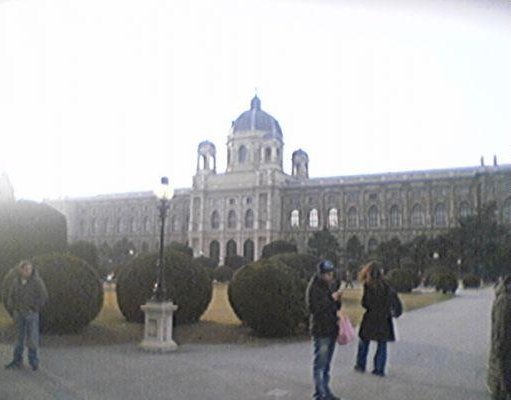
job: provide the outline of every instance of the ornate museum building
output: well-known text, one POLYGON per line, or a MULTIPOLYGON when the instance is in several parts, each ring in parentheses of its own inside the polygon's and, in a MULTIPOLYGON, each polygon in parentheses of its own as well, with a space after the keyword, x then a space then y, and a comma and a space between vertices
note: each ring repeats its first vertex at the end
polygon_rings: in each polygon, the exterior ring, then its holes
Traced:
MULTIPOLYGON (((434 236, 456 225, 459 217, 471 214, 483 203, 494 200, 498 207, 498 217, 501 222, 511 223, 511 165, 498 165, 495 157, 491 166, 480 165, 475 167, 318 178, 309 178, 309 156, 301 149, 293 152, 291 175, 283 171, 283 134, 278 121, 261 109, 261 100, 256 95, 251 102, 250 109, 241 114, 232 124, 227 141, 227 167, 224 173, 217 173, 215 145, 207 140, 199 144, 197 152, 197 169, 191 188, 177 190, 172 200, 167 230, 167 241, 187 242, 197 255, 203 254, 222 261, 228 255, 237 254, 257 260, 264 245, 276 239, 285 239, 295 243, 304 250, 311 232, 327 227, 337 238, 342 248, 354 234, 368 250, 374 249, 379 242, 396 237, 405 242, 418 235, 434 236)), ((99 246, 106 242, 110 245, 125 237, 134 244, 137 252, 155 250, 158 246, 158 222, 155 196, 150 192, 135 193, 98 195, 94 197, 58 200, 48 202, 67 216, 69 241, 84 240, 94 242, 99 246)))

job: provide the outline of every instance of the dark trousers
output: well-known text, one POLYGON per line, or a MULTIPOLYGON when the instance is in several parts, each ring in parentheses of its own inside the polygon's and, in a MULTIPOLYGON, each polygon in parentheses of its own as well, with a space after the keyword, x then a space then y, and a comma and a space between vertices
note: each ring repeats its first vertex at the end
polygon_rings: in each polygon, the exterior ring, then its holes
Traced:
MULTIPOLYGON (((384 374, 387 357, 387 342, 378 342, 377 349, 374 359, 374 372, 381 374, 384 374)), ((357 361, 357 365, 360 369, 365 370, 367 362, 367 358, 369 350, 370 341, 360 340, 358 347, 357 361)))
POLYGON ((39 362, 38 356, 39 338, 39 314, 35 312, 23 313, 17 312, 14 317, 15 321, 17 337, 13 357, 13 362, 20 365, 23 361, 23 356, 25 341, 28 348, 28 358, 30 365, 37 366, 39 362))
POLYGON ((317 400, 329 398, 332 394, 329 387, 330 375, 330 366, 333 355, 335 349, 336 339, 335 337, 313 337, 314 352, 313 375, 315 388, 314 399, 317 400))

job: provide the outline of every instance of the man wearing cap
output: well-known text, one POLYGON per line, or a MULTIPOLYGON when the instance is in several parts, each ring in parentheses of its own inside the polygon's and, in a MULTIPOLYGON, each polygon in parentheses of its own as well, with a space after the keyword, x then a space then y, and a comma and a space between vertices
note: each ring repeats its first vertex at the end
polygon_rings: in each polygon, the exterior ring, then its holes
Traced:
POLYGON ((313 400, 338 400, 340 399, 332 394, 329 387, 330 373, 330 365, 333 355, 338 334, 338 318, 337 313, 341 306, 342 291, 333 291, 331 287, 334 280, 334 266, 332 262, 328 260, 323 260, 317 266, 318 272, 311 279, 308 285, 306 293, 306 300, 310 315, 310 328, 313 341, 314 351, 313 374, 315 388, 315 392, 313 396, 313 400))

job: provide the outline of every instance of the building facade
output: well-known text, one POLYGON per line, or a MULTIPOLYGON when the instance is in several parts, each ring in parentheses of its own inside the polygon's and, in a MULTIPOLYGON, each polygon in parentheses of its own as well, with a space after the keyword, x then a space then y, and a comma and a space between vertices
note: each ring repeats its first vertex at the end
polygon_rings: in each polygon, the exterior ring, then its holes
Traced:
MULTIPOLYGON (((481 166, 464 168, 319 178, 309 178, 309 157, 302 149, 293 152, 291 175, 283 170, 283 135, 278 121, 261 109, 261 100, 256 95, 251 102, 250 109, 239 116, 232 124, 227 140, 227 167, 225 172, 217 173, 216 146, 208 141, 200 143, 197 150, 197 170, 191 188, 178 190, 172 200, 167 229, 169 241, 187 242, 194 250, 195 255, 205 255, 222 261, 229 255, 242 255, 249 259, 258 259, 264 245, 274 240, 281 239, 292 241, 304 251, 309 237, 315 231, 327 228, 335 235, 343 248, 351 237, 356 236, 369 252, 381 242, 396 237, 403 241, 408 241, 419 235, 435 236, 455 226, 461 217, 474 213, 480 205, 490 201, 497 202, 499 222, 511 224, 511 165, 498 165, 495 158, 492 166, 485 166, 481 159, 481 166)), ((48 202, 67 216, 70 241, 84 240, 112 245, 116 241, 127 237, 139 251, 152 251, 158 247, 158 225, 155 196, 148 192, 62 200, 48 202)))

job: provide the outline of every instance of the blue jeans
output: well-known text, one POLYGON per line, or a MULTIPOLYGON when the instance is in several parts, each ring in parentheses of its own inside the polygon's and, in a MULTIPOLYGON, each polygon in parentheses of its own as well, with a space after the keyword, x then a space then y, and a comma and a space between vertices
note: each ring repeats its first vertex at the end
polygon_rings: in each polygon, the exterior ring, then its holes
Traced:
POLYGON ((14 316, 17 336, 16 344, 14 350, 13 362, 19 364, 23 363, 23 356, 25 341, 28 348, 28 358, 30 365, 37 366, 39 362, 38 356, 39 338, 39 313, 35 312, 23 313, 16 312, 14 316))
MULTIPOLYGON (((378 342, 377 350, 374 359, 374 372, 381 374, 384 374, 387 357, 387 342, 378 342)), ((367 359, 369 348, 370 341, 360 340, 359 342, 357 358, 357 365, 360 369, 365 370, 366 368, 367 359)))
POLYGON ((330 365, 333 355, 335 349, 336 339, 335 337, 313 337, 314 352, 313 375, 315 387, 314 399, 318 400, 329 398, 332 394, 329 388, 330 374, 330 365))

